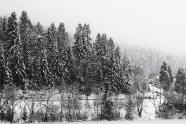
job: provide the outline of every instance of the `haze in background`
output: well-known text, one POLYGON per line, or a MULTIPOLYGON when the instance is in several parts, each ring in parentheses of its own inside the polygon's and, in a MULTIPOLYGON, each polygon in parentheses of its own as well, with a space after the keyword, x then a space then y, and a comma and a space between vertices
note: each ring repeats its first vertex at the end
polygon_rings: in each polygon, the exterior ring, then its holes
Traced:
POLYGON ((92 34, 92 39, 95 39, 97 33, 106 33, 108 37, 112 37, 119 45, 126 44, 145 46, 145 47, 159 49, 165 52, 178 54, 181 55, 186 55, 186 1, 182 0, 117 0, 0 0, 0 15, 5 15, 9 16, 14 10, 17 14, 19 18, 22 10, 27 11, 28 15, 33 23, 40 21, 43 26, 48 27, 54 21, 57 27, 60 22, 64 22, 66 27, 67 31, 73 34, 78 23, 89 23, 92 34))

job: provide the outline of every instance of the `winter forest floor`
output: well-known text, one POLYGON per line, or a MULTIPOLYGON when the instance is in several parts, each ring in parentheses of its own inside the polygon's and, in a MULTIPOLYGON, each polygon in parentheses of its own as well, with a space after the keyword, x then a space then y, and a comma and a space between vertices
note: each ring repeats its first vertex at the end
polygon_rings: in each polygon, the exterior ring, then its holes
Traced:
MULTIPOLYGON (((49 123, 41 122, 40 124, 67 124, 71 123, 72 124, 85 124, 89 123, 90 124, 121 124, 125 123, 130 124, 137 124, 135 123, 142 124, 149 124, 150 121, 150 124, 158 124, 156 123, 161 124, 167 123, 169 124, 173 124, 177 123, 181 124, 185 124, 186 119, 185 121, 185 119, 179 120, 181 119, 164 120, 156 119, 158 120, 153 120, 149 121, 145 120, 141 121, 142 120, 136 121, 126 121, 128 122, 124 121, 92 121, 76 122, 47 122, 49 123)), ((8 123, 2 123, 0 122, 2 124, 10 124, 8 123)), ((37 124, 39 123, 31 123, 33 124, 37 124)), ((18 124, 17 122, 16 124, 18 124)))

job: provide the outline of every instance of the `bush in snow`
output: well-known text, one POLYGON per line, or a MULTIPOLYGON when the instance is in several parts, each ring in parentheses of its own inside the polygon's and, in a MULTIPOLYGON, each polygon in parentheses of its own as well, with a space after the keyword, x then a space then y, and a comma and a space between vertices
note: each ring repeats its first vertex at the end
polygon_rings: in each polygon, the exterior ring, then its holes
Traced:
POLYGON ((131 98, 132 97, 129 97, 126 107, 126 112, 127 112, 125 116, 125 119, 129 120, 133 120, 134 119, 133 114, 134 107, 134 103, 131 98))
POLYGON ((108 100, 102 103, 102 108, 101 113, 100 120, 109 120, 110 121, 114 119, 113 106, 114 106, 112 101, 108 100))

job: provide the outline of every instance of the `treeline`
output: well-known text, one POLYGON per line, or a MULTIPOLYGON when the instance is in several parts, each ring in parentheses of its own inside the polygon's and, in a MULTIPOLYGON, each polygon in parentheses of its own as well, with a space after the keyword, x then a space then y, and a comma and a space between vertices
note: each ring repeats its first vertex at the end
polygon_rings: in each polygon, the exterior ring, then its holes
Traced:
POLYGON ((79 24, 73 37, 74 41, 72 42, 71 38, 66 31, 64 23, 60 23, 58 27, 53 23, 49 26, 47 30, 44 30, 42 25, 38 22, 35 26, 28 17, 27 12, 23 11, 19 19, 14 11, 8 18, 5 17, 0 19, 0 27, 1 49, 0 63, 1 89, 7 84, 14 84, 22 90, 30 89, 31 90, 41 90, 53 87, 57 88, 66 85, 69 87, 73 84, 79 86, 79 92, 89 95, 92 92, 98 92, 94 89, 103 89, 107 95, 108 90, 120 93, 129 93, 130 85, 129 83, 132 67, 129 62, 121 53, 119 46, 115 46, 114 42, 112 38, 107 38, 107 34, 97 34, 96 40, 92 43, 90 38, 91 31, 88 24, 79 24))
MULTIPOLYGON (((130 94, 132 91, 130 82, 132 71, 132 67, 129 61, 121 53, 119 46, 116 46, 112 38, 107 38, 107 35, 98 33, 95 41, 90 41, 92 40, 90 36, 91 32, 90 28, 88 24, 79 24, 73 37, 70 37, 66 31, 64 23, 60 23, 57 28, 53 22, 46 31, 39 22, 35 26, 28 17, 27 12, 23 11, 18 20, 16 13, 14 12, 8 17, 0 18, 0 38, 1 42, 0 57, 0 86, 2 95, 1 96, 1 100, 10 101, 10 104, 7 104, 7 110, 8 114, 0 114, 3 115, 7 115, 9 121, 13 123, 16 95, 18 90, 23 90, 23 92, 40 91, 46 91, 49 95, 51 89, 58 90, 60 94, 69 93, 74 94, 75 91, 79 93, 88 96, 92 93, 98 94, 102 93, 103 95, 102 101, 103 107, 101 117, 103 119, 109 119, 108 114, 109 110, 106 109, 112 102, 107 99, 113 93, 121 93, 130 94)), ((46 114, 48 114, 47 112, 49 108, 46 109, 46 114)), ((50 100, 49 96, 45 97, 50 100)))

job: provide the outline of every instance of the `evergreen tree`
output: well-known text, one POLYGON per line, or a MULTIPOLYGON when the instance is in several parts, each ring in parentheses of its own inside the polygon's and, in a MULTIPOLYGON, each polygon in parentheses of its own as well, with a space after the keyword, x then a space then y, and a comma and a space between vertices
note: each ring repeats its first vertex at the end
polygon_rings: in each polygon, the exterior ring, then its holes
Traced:
POLYGON ((0 16, 0 40, 4 41, 2 42, 4 43, 6 39, 6 35, 7 25, 7 19, 4 15, 4 18, 1 18, 0 16))
POLYGON ((34 90, 38 89, 39 91, 38 87, 42 86, 40 83, 40 69, 39 71, 40 67, 40 63, 37 58, 33 58, 35 59, 31 62, 30 66, 29 75, 30 82, 31 81, 29 85, 29 89, 33 89, 34 90))
POLYGON ((35 26, 35 33, 38 37, 38 35, 42 36, 44 32, 43 26, 39 23, 41 22, 37 22, 37 24, 35 26))
POLYGON ((107 49, 106 46, 107 38, 106 34, 104 34, 101 36, 98 32, 96 39, 95 44, 94 42, 95 52, 96 56, 99 61, 103 61, 103 58, 105 58, 107 50, 105 49, 107 49))
POLYGON ((122 91, 122 84, 123 82, 121 74, 121 59, 120 61, 121 57, 120 49, 117 45, 116 49, 115 49, 113 54, 111 58, 111 64, 112 62, 110 73, 110 80, 113 92, 114 92, 118 93, 122 91))
POLYGON ((173 77, 172 70, 169 64, 168 69, 168 71, 170 78, 171 85, 173 82, 173 77))
POLYGON ((114 52, 115 48, 115 46, 114 42, 112 38, 111 38, 105 43, 107 43, 106 47, 107 45, 107 58, 109 58, 113 57, 114 52))
POLYGON ((54 77, 54 82, 56 86, 59 85, 59 84, 61 80, 61 78, 60 78, 62 75, 62 65, 59 59, 59 54, 57 50, 54 54, 54 56, 51 62, 51 71, 54 77))
POLYGON ((47 53, 47 57, 50 69, 51 69, 51 65, 52 63, 51 62, 54 57, 54 55, 57 49, 57 30, 54 24, 53 22, 48 29, 46 36, 47 37, 46 41, 47 40, 46 44, 47 42, 46 47, 47 53))
POLYGON ((26 84, 25 73, 25 66, 23 61, 22 50, 21 45, 22 47, 21 41, 20 43, 18 28, 17 20, 15 12, 14 11, 8 19, 7 36, 8 38, 6 46, 7 54, 8 67, 9 67, 12 73, 13 81, 13 82, 16 86, 20 86, 22 88, 20 89, 25 89, 26 84))
POLYGON ((75 81, 73 64, 72 52, 70 47, 69 47, 65 49, 63 53, 62 60, 62 67, 63 69, 62 74, 63 78, 67 85, 71 85, 73 82, 74 81, 75 81))
POLYGON ((11 12, 11 16, 8 18, 8 22, 6 31, 6 35, 7 39, 5 43, 5 52, 7 53, 9 49, 13 46, 14 46, 15 43, 19 40, 18 27, 16 14, 14 11, 12 14, 11 12))
POLYGON ((39 34, 34 34, 36 33, 34 30, 33 34, 35 35, 31 38, 30 37, 29 44, 29 58, 30 56, 29 63, 30 63, 29 68, 28 78, 30 81, 29 85, 29 89, 33 89, 35 90, 39 88, 39 86, 43 86, 40 83, 40 61, 42 56, 42 52, 44 49, 45 48, 44 43, 43 36, 39 34))
POLYGON ((32 59, 37 58, 39 61, 41 57, 41 52, 44 50, 45 46, 44 41, 44 37, 42 35, 34 34, 34 37, 33 35, 31 39, 30 37, 30 41, 28 47, 29 45, 28 49, 29 47, 29 55, 31 59, 30 58, 30 62, 32 59))
POLYGON ((43 52, 42 50, 42 55, 40 61, 40 69, 39 67, 40 73, 40 78, 41 86, 43 86, 47 88, 48 89, 52 87, 53 85, 53 78, 52 74, 49 69, 48 64, 46 53, 46 50, 44 50, 43 52))
POLYGON ((89 25, 85 24, 83 27, 80 23, 76 29, 76 33, 74 35, 75 43, 74 41, 73 50, 74 56, 76 57, 76 61, 78 65, 79 63, 82 59, 86 59, 88 56, 90 51, 91 51, 90 47, 91 49, 91 45, 90 40, 91 42, 90 34, 91 32, 89 28, 89 25))
POLYGON ((183 68, 179 68, 176 75, 175 89, 176 92, 179 93, 185 93, 186 80, 186 76, 185 72, 183 68))
POLYGON ((73 48, 73 53, 75 60, 75 66, 77 74, 77 82, 81 83, 80 84, 80 91, 85 92, 88 81, 87 83, 87 70, 90 63, 90 57, 92 53, 92 47, 90 41, 91 41, 90 34, 91 33, 89 25, 86 24, 85 23, 83 27, 80 23, 76 29, 76 32, 74 36, 75 41, 72 50, 73 48))
POLYGON ((68 32, 67 34, 64 23, 60 23, 58 28, 57 35, 57 42, 58 46, 59 56, 61 57, 63 52, 70 44, 68 42, 68 38, 67 40, 68 36, 68 32))
POLYGON ((4 87, 5 81, 3 80, 5 80, 6 72, 5 68, 6 70, 5 66, 4 59, 0 54, 0 83, 1 81, 0 85, 0 89, 2 89, 4 87))
POLYGON ((26 69, 27 74, 28 74, 29 66, 29 55, 28 46, 29 38, 31 33, 30 26, 30 21, 26 11, 22 11, 22 13, 20 19, 19 27, 20 35, 20 39, 22 44, 23 52, 23 59, 26 69))
POLYGON ((131 76, 133 72, 133 66, 131 66, 131 65, 127 59, 125 58, 127 57, 124 57, 121 64, 121 73, 120 73, 122 81, 121 88, 122 86, 122 93, 125 93, 130 94, 131 92, 131 84, 128 82, 131 80, 131 76))
POLYGON ((163 61, 163 66, 162 64, 160 73, 159 80, 161 84, 161 85, 165 91, 168 91, 170 87, 171 83, 170 82, 170 76, 168 70, 167 64, 164 62, 163 61))

